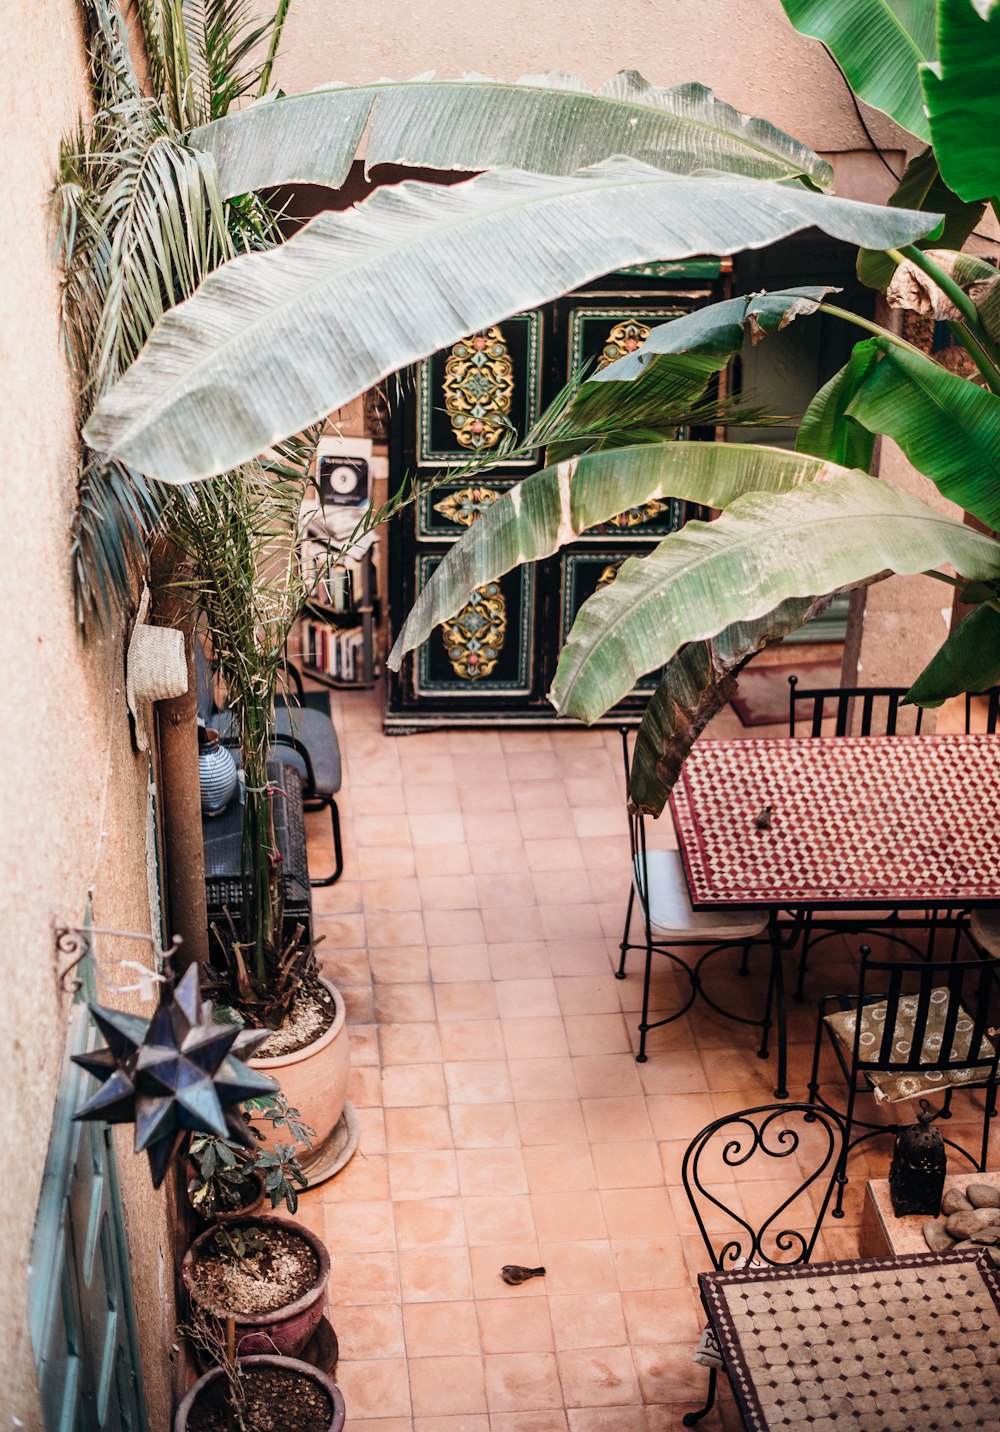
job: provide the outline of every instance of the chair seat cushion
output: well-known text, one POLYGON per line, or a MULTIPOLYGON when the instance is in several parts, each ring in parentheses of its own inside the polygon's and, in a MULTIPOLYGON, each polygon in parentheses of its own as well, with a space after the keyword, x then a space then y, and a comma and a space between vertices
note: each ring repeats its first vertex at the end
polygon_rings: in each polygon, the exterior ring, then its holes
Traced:
MULTIPOLYGON (((335 795, 341 789, 342 777, 340 751, 335 729, 329 716, 311 707, 280 707, 276 708, 276 730, 279 735, 291 735, 302 743, 308 752, 315 780, 315 795, 322 798, 335 795)), ((275 748, 275 757, 284 763, 295 765, 304 779, 306 775, 305 764, 300 754, 290 747, 283 748, 279 740, 275 748)))
POLYGON ((974 940, 991 955, 1000 958, 1000 910, 992 909, 973 910, 970 919, 970 930, 974 940))
MULTIPOLYGON (((716 911, 695 913, 692 909, 679 853, 674 850, 651 850, 645 855, 649 889, 649 915, 653 936, 666 938, 673 936, 693 941, 734 940, 751 939, 761 934, 767 926, 767 912, 736 912, 716 911)), ((634 886, 641 903, 643 899, 641 884, 641 859, 637 856, 633 871, 634 886)))
MULTIPOLYGON (((946 1069, 918 1069, 902 1071, 864 1071, 877 1100, 892 1102, 943 1092, 950 1087, 983 1082, 989 1076, 996 1051, 990 1039, 984 1036, 978 1052, 981 1067, 946 1069)), ((949 1007, 949 991, 944 986, 932 990, 921 1053, 929 1062, 938 1060, 949 1007)), ((885 1000, 865 1005, 860 1011, 861 1025, 859 1052, 863 1059, 873 1059, 881 1047, 887 1011, 885 1000)), ((919 997, 911 995, 899 998, 893 1041, 893 1053, 901 1062, 910 1056, 919 997)), ((824 1016, 826 1023, 850 1056, 853 1050, 858 1011, 853 1009, 824 1016)), ((968 1058, 974 1022, 963 1006, 959 1013, 952 1042, 952 1055, 956 1061, 968 1058)))
MULTIPOLYGON (((303 745, 308 752, 315 780, 315 790, 306 792, 306 799, 332 797, 340 790, 342 781, 341 758, 335 729, 329 715, 310 706, 290 707, 278 705, 275 714, 275 728, 279 737, 291 735, 303 745)), ((307 768, 302 756, 292 745, 282 744, 280 740, 273 746, 272 757, 297 770, 303 783, 307 785, 307 768)), ((212 715, 209 723, 224 742, 236 741, 237 733, 231 710, 224 710, 212 715)))

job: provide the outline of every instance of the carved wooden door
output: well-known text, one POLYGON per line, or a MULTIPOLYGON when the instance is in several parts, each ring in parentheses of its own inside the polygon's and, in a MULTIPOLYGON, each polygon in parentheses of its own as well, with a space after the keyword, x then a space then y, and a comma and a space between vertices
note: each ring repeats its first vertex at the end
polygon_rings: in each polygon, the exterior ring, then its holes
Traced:
MULTIPOLYGON (((494 500, 543 464, 543 451, 524 452, 480 477, 469 477, 470 461, 497 448, 510 424, 522 435, 585 362, 602 366, 641 343, 653 326, 720 296, 719 263, 696 265, 649 265, 640 272, 614 275, 545 308, 515 316, 481 333, 470 335, 418 365, 391 422, 390 484, 393 489, 405 474, 445 474, 445 481, 422 493, 413 508, 390 525, 390 629, 394 637, 417 594, 450 547, 494 500)), ((386 726, 398 730, 444 723, 488 724, 494 720, 540 722, 556 716, 546 699, 561 648, 584 599, 613 578, 625 557, 644 553, 692 514, 686 504, 670 501, 645 504, 591 530, 552 559, 519 568, 476 592, 462 612, 437 630, 390 680, 386 726)), ((654 672, 606 720, 642 710, 657 680, 654 672)))

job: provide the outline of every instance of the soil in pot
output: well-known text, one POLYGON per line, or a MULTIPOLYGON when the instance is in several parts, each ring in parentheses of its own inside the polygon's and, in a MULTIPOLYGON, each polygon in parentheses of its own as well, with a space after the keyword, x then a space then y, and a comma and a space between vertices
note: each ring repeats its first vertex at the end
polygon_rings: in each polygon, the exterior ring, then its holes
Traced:
MULTIPOLYGON (((258 1059, 279 1057, 298 1052, 319 1039, 334 1022, 337 1016, 336 1002, 330 992, 314 974, 304 978, 297 991, 289 1013, 281 1025, 256 1052, 254 1057, 258 1059)), ((249 1023, 253 1016, 247 1015, 249 1023)))
POLYGON ((240 1227, 237 1236, 259 1238, 263 1245, 241 1255, 234 1252, 228 1240, 232 1236, 226 1228, 220 1228, 201 1250, 195 1269, 194 1291, 201 1303, 237 1316, 252 1316, 276 1311, 289 1305, 315 1287, 320 1265, 312 1248, 292 1231, 273 1223, 258 1225, 252 1222, 240 1227))
MULTIPOLYGON (((317 1383, 297 1372, 271 1366, 248 1368, 242 1374, 246 1398, 243 1414, 247 1432, 329 1432, 334 1410, 330 1397, 317 1383)), ((202 1391, 187 1417, 187 1432, 231 1432, 231 1423, 227 1421, 226 1395, 228 1390, 226 1378, 217 1378, 202 1391)))

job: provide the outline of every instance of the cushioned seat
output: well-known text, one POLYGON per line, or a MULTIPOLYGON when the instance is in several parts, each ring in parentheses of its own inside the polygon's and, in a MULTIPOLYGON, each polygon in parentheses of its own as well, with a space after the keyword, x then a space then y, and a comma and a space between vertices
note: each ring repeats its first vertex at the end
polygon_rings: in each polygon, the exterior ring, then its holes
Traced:
MULTIPOLYGON (((645 857, 648 876, 649 892, 648 907, 651 930, 654 935, 708 943, 726 940, 740 941, 755 938, 763 933, 768 923, 766 911, 732 912, 721 911, 695 912, 690 903, 680 853, 675 850, 648 850, 645 857)), ((633 869, 633 882, 638 899, 645 905, 641 877, 641 858, 637 855, 633 869)))

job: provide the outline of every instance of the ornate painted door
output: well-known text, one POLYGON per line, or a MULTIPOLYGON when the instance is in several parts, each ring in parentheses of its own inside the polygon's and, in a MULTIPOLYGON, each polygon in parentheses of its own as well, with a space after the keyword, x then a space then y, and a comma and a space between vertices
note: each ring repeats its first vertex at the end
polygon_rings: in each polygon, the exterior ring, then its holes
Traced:
MULTIPOLYGON (((394 635, 419 591, 452 544, 498 496, 543 464, 541 449, 501 463, 482 478, 468 477, 470 461, 497 448, 510 425, 526 434, 543 409, 586 362, 602 366, 641 343, 651 327, 720 296, 718 261, 699 265, 648 265, 640 272, 615 275, 543 309, 516 316, 441 351, 417 366, 407 395, 393 414, 389 485, 394 488, 404 473, 455 475, 422 494, 406 516, 390 525, 390 625, 394 635)), ((551 560, 519 568, 476 592, 462 613, 436 630, 390 682, 386 726, 399 730, 449 722, 488 723, 498 718, 536 722, 555 718, 546 697, 561 648, 581 603, 599 586, 611 581, 627 555, 645 553, 692 514, 685 504, 671 501, 625 512, 589 532, 551 560)), ((607 720, 641 709, 656 683, 655 672, 607 720)))

